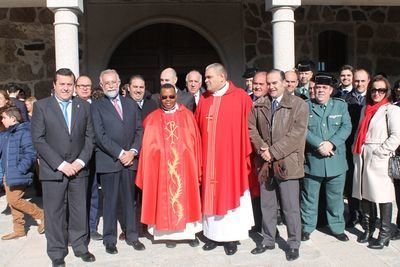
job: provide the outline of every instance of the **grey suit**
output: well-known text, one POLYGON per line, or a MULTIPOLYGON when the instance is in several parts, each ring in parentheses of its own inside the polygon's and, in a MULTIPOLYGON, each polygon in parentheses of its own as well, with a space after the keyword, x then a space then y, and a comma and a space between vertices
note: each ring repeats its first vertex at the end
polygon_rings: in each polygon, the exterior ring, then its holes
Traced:
POLYGON ((72 99, 71 128, 69 132, 57 99, 53 96, 37 101, 34 105, 31 130, 33 142, 39 157, 40 178, 43 188, 43 204, 45 215, 47 246, 47 253, 51 259, 63 259, 68 253, 68 235, 75 255, 79 255, 87 252, 87 222, 86 199, 88 170, 87 166, 92 154, 94 141, 92 121, 90 114, 90 106, 87 102, 77 98, 72 99), (85 167, 75 176, 67 177, 57 169, 63 161, 71 163, 78 158, 85 163, 85 167), (67 210, 70 214, 67 223, 67 210), (65 229, 69 230, 66 236, 65 229))

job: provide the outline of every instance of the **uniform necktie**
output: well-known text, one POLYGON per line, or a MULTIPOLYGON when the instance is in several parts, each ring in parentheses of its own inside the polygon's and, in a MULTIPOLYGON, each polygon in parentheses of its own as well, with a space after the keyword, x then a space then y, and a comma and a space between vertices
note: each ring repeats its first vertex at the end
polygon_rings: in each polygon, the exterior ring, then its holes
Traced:
POLYGON ((60 103, 62 107, 62 110, 64 118, 65 121, 68 129, 69 129, 68 111, 67 110, 69 103, 69 101, 61 101, 60 103))
POLYGON ((118 104, 118 98, 114 98, 112 101, 113 104, 115 108, 121 119, 123 119, 122 111, 119 105, 118 104))

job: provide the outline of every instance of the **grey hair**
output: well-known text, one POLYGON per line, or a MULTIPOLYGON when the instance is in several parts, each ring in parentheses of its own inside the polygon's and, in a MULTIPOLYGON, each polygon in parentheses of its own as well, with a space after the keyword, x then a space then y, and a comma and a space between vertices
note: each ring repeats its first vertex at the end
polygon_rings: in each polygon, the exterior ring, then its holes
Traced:
POLYGON ((103 70, 100 74, 99 79, 101 83, 102 81, 102 79, 103 75, 108 74, 115 74, 117 78, 117 81, 120 82, 121 82, 118 74, 116 70, 112 69, 105 69, 107 70, 103 70))
POLYGON ((222 64, 218 63, 214 63, 209 65, 206 67, 206 71, 207 70, 211 68, 215 69, 218 72, 223 74, 226 80, 228 79, 228 75, 226 70, 224 66, 222 64))

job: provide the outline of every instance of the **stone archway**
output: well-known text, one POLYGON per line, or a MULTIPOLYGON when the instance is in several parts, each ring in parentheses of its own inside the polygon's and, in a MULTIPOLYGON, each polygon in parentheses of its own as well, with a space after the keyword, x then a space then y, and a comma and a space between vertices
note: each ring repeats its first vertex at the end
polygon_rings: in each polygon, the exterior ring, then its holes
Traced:
POLYGON ((178 87, 182 89, 185 87, 185 74, 194 68, 202 72, 208 64, 221 61, 220 57, 214 47, 201 35, 195 31, 187 27, 181 25, 170 23, 157 23, 140 28, 131 34, 122 41, 113 52, 108 64, 109 68, 116 69, 120 75, 123 83, 127 82, 130 76, 134 74, 139 74, 143 75, 146 81, 146 88, 152 92, 156 92, 159 88, 159 75, 161 70, 167 67, 172 67, 177 71, 178 77, 178 87))

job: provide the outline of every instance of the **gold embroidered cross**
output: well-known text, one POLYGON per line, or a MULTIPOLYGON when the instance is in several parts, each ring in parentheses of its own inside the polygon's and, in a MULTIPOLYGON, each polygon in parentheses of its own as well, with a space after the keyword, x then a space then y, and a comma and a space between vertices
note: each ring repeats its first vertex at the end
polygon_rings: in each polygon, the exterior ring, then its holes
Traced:
POLYGON ((170 140, 171 144, 174 144, 178 139, 177 134, 176 136, 175 132, 178 127, 175 123, 174 121, 169 121, 171 122, 168 122, 166 127, 165 129, 167 132, 168 133, 167 140, 170 140))

